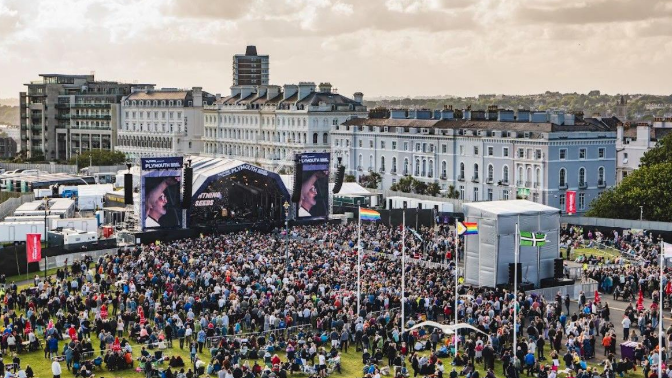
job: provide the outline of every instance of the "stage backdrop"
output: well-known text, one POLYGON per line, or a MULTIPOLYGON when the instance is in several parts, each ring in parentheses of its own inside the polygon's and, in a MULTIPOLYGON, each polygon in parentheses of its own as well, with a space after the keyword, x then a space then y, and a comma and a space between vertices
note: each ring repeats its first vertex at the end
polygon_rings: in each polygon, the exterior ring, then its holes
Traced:
POLYGON ((297 208, 297 219, 324 219, 328 218, 329 212, 329 177, 330 157, 330 153, 304 153, 299 155, 299 163, 302 164, 301 194, 297 208))
POLYGON ((140 217, 141 229, 178 228, 182 227, 180 185, 182 175, 183 157, 164 157, 162 158, 141 158, 142 171, 141 176, 140 217))

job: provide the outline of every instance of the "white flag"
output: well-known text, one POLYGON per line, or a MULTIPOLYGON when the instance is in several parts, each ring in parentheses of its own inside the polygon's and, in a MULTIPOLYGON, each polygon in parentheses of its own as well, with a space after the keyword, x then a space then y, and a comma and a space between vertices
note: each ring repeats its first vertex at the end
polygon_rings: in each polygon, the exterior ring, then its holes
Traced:
POLYGON ((664 257, 667 258, 672 258, 672 244, 663 242, 664 248, 664 257))

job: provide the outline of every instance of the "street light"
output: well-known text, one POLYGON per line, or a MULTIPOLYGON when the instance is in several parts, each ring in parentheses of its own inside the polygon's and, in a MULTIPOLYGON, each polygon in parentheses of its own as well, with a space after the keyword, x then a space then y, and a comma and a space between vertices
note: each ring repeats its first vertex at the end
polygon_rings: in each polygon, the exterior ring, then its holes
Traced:
POLYGON ((289 211, 290 205, 286 200, 283 205, 283 207, 285 210, 285 222, 286 242, 286 260, 287 270, 289 267, 289 260, 288 239, 288 229, 289 211))
POLYGON ((640 208, 640 223, 643 219, 643 206, 639 206, 640 208))

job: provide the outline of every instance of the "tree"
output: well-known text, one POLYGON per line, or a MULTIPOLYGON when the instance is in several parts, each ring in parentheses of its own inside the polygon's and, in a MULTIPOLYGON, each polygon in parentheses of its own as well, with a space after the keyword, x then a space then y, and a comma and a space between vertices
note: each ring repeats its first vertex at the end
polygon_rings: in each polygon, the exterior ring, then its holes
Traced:
POLYGON ((448 190, 445 196, 448 198, 457 199, 459 199, 460 195, 460 192, 457 190, 456 189, 454 185, 450 185, 448 188, 448 190))
POLYGON ((414 192, 417 194, 426 194, 427 192, 428 186, 425 182, 417 180, 415 181, 414 192))
POLYGON ((668 134, 660 140, 655 147, 646 152, 640 160, 640 164, 642 167, 647 166, 651 166, 663 163, 672 162, 672 134, 668 134))
POLYGON ((381 181, 382 183, 382 178, 380 174, 375 172, 371 172, 370 174, 360 176, 360 183, 366 188, 373 189, 377 189, 380 183, 381 181))
POLYGON ((641 167, 625 178, 620 185, 605 191, 591 203, 590 208, 586 215, 605 218, 630 219, 640 219, 640 205, 646 220, 651 220, 668 222, 672 221, 672 201, 668 200, 672 197, 672 161, 664 163, 641 167))
POLYGON ((391 189, 393 190, 397 190, 406 193, 410 193, 413 189, 417 180, 410 176, 405 176, 399 180, 395 185, 397 189, 391 189))
POLYGON ((356 182, 356 177, 353 175, 345 175, 344 178, 344 182, 349 183, 356 182))
POLYGON ((432 183, 428 185, 426 191, 428 195, 435 196, 439 194, 441 189, 438 183, 432 183))
POLYGON ((91 150, 83 153, 76 157, 72 157, 69 162, 70 164, 74 164, 78 163, 78 169, 88 166, 90 163, 95 166, 119 165, 126 162, 126 157, 124 153, 118 151, 100 150, 91 150))

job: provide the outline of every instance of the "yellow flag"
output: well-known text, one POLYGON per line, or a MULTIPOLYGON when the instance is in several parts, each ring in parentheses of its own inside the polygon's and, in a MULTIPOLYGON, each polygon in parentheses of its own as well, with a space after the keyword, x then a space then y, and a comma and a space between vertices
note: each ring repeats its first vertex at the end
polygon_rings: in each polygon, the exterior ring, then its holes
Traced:
POLYGON ((155 245, 160 245, 161 244, 159 240, 156 240, 155 243, 155 245))

